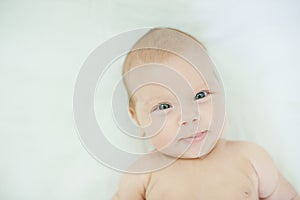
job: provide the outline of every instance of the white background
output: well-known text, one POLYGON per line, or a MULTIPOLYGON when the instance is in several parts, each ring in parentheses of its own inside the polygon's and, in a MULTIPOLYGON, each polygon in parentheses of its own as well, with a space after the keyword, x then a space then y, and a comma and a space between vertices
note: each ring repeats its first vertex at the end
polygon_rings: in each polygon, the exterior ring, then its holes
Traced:
MULTIPOLYGON (((101 165, 88 154, 81 144, 76 131, 72 108, 72 100, 75 81, 81 66, 90 53, 104 41, 119 33, 142 27, 168 26, 180 29, 195 36, 206 46, 221 75, 225 87, 227 102, 227 110, 230 126, 226 133, 226 138, 251 141, 261 145, 271 154, 279 169, 300 193, 299 157, 300 123, 300 68, 299 64, 300 40, 300 4, 297 0, 265 1, 256 0, 250 1, 215 1, 193 0, 189 1, 179 0, 175 1, 157 0, 148 1, 132 0, 97 1, 93 0, 55 0, 25 1, 3 0, 0 3, 0 159, 0 199, 6 200, 25 199, 36 200, 41 199, 84 200, 109 199, 116 190, 120 174, 101 165)), ((123 145, 130 147, 131 143, 124 140, 123 145)), ((105 92, 100 99, 109 99, 105 92)))

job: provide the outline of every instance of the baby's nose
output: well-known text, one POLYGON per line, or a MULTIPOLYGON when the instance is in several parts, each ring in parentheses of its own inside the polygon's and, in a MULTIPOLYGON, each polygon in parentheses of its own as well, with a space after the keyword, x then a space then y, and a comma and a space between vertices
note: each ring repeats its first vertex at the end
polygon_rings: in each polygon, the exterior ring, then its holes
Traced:
POLYGON ((196 118, 194 118, 191 120, 182 120, 180 123, 180 125, 187 125, 189 123, 193 123, 198 121, 199 119, 195 117, 196 118))
POLYGON ((182 116, 179 123, 181 123, 178 125, 185 125, 193 123, 199 123, 197 122, 201 119, 200 118, 198 111, 191 111, 187 113, 182 115, 182 116))
POLYGON ((199 110, 197 103, 193 102, 194 101, 190 102, 188 101, 186 102, 182 101, 182 108, 180 117, 182 117, 179 120, 179 124, 180 126, 185 125, 197 123, 200 119, 200 115, 198 108, 199 110))
MULTIPOLYGON (((182 120, 181 125, 187 125, 189 123, 187 121, 183 121, 182 120)), ((191 121, 194 122, 198 121, 198 119, 196 118, 191 121)))

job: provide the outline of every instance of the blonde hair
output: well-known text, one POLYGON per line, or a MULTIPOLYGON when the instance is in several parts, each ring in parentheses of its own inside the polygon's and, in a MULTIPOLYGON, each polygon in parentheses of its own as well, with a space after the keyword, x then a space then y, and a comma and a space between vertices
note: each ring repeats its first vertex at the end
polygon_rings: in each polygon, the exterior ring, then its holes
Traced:
MULTIPOLYGON (((180 30, 174 28, 164 27, 158 27, 152 29, 149 31, 135 43, 126 57, 123 65, 122 74, 123 77, 129 71, 135 67, 148 63, 162 63, 160 64, 166 63, 168 59, 172 56, 177 56, 173 53, 167 49, 173 49, 175 48, 180 50, 178 51, 183 51, 188 48, 184 43, 185 42, 182 36, 187 36, 195 41, 206 51, 205 46, 195 38, 187 33, 180 30)), ((135 101, 134 97, 129 97, 129 106, 134 109, 135 107, 135 101)), ((128 94, 129 94, 128 86, 123 78, 124 84, 128 94)))

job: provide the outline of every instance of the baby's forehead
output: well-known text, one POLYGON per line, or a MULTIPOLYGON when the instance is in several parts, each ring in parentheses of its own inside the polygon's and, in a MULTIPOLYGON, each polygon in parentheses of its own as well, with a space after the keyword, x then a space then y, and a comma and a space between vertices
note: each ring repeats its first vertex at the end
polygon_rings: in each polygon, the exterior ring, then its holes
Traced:
POLYGON ((207 83, 209 82, 209 85, 216 80, 218 81, 214 72, 213 65, 210 61, 208 56, 202 52, 200 53, 195 50, 194 52, 186 52, 182 55, 177 54, 159 50, 159 51, 151 49, 144 49, 137 51, 130 55, 130 61, 127 66, 126 72, 124 78, 127 87, 131 92, 132 90, 142 86, 141 83, 144 80, 151 80, 151 78, 157 82, 164 82, 166 79, 171 82, 177 82, 179 77, 179 82, 184 82, 184 84, 189 84, 192 89, 202 87, 199 85, 205 85, 207 89, 209 87, 207 83), (160 77, 162 81, 157 81, 157 77, 160 77), (189 61, 188 58, 192 58, 189 61))
POLYGON ((205 83, 205 79, 209 78, 211 77, 204 77, 200 70, 199 71, 199 67, 195 66, 188 62, 183 59, 174 56, 166 58, 163 62, 142 63, 139 65, 131 68, 129 72, 126 76, 128 76, 128 79, 137 78, 148 78, 152 77, 154 78, 159 76, 163 78, 164 79, 169 79, 170 81, 175 80, 173 81, 178 80, 178 78, 182 79, 186 82, 192 83, 193 85, 196 80, 197 84, 201 84, 205 83))
POLYGON ((129 89, 132 91, 137 90, 136 95, 142 92, 144 96, 145 94, 150 97, 151 96, 160 95, 160 93, 164 93, 166 90, 173 91, 174 94, 185 92, 196 92, 205 89, 209 89, 205 79, 197 69, 191 65, 187 63, 177 62, 170 62, 167 64, 163 64, 159 63, 153 64, 146 64, 139 67, 129 73, 126 81, 129 89))

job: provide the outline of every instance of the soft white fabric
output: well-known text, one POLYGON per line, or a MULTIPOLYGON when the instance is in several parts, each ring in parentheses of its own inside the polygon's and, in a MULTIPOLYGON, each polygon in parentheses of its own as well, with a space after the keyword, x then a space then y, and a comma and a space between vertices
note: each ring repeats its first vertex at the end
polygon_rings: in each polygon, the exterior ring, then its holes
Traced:
MULTIPOLYGON (((147 1, 133 0, 121 0, 107 1, 85 0, 37 1, 28 1, 0 1, 0 8, 0 120, 0 155, 1 159, 0 170, 0 199, 45 199, 84 200, 109 199, 116 189, 120 174, 100 164, 89 155, 80 143, 76 133, 72 110, 72 98, 75 81, 81 66, 89 54, 104 41, 121 32, 142 27, 167 26, 181 29, 195 36, 206 46, 221 75, 226 90, 227 110, 230 126, 226 133, 226 138, 253 141, 263 146, 272 156, 280 170, 300 193, 300 179, 298 167, 300 166, 299 149, 300 111, 299 78, 300 26, 299 1, 294 0, 268 1, 205 1, 194 0, 190 1, 180 0, 170 2, 158 0, 147 1)), ((126 148, 132 150, 132 142, 115 138, 126 148)), ((114 130, 113 124, 109 123, 109 130, 114 130)), ((109 98, 103 94, 102 99, 109 98)))

